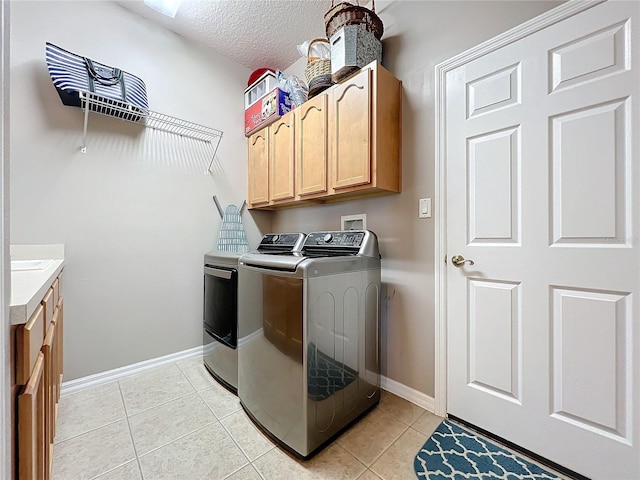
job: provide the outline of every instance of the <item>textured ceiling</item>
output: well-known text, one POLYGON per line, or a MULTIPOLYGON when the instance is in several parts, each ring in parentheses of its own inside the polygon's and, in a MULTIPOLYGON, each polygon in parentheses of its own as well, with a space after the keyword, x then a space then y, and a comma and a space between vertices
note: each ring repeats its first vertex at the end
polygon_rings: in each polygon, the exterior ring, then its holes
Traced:
POLYGON ((211 49, 252 70, 262 67, 286 69, 300 57, 296 46, 307 40, 325 36, 323 15, 331 7, 331 0, 182 0, 175 19, 165 16, 146 6, 142 0, 118 0, 118 4, 162 26, 211 49))

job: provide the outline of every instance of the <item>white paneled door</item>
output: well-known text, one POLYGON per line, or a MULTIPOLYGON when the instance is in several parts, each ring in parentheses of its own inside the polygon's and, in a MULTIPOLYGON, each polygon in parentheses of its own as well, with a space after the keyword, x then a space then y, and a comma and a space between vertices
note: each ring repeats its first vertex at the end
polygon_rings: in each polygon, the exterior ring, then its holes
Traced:
POLYGON ((447 264, 448 412, 579 473, 595 479, 640 479, 640 365, 640 187, 640 1, 613 1, 597 5, 448 71, 446 79, 446 138, 447 264), (454 266, 454 254, 475 262, 454 266))

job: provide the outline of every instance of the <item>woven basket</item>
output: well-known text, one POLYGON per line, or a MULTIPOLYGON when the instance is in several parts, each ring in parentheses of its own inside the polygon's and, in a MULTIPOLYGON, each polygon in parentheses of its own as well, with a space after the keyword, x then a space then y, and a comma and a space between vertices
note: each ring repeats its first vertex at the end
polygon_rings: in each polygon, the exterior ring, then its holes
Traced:
POLYGON ((309 55, 311 52, 311 47, 314 43, 319 42, 325 43, 329 44, 328 39, 319 38, 312 40, 309 44, 307 58, 308 63, 305 69, 305 76, 308 86, 314 78, 319 76, 328 74, 331 75, 331 59, 320 59, 309 61, 309 55))
POLYGON ((372 11, 359 5, 355 5, 345 2, 340 3, 334 6, 334 0, 332 0, 331 8, 324 16, 325 25, 327 37, 331 38, 335 32, 345 25, 364 25, 366 29, 374 35, 380 41, 384 31, 383 23, 375 12, 375 5, 374 0, 372 0, 372 11))

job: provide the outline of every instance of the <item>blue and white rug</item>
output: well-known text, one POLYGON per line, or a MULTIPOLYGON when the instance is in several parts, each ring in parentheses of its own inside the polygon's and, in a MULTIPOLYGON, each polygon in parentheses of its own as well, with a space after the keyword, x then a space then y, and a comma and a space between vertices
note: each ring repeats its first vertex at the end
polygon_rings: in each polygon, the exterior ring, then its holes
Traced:
POLYGON ((414 461, 414 469, 418 479, 441 480, 449 479, 458 480, 500 479, 511 480, 559 480, 558 476, 491 442, 445 419, 437 428, 418 453, 414 461))

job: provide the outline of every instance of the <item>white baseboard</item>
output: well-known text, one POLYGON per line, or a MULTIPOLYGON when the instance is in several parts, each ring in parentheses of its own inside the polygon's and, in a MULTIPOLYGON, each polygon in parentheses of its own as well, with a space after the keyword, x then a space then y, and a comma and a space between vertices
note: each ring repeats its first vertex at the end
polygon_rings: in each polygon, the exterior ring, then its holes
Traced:
POLYGON ((432 413, 434 413, 435 407, 435 399, 421 392, 411 388, 394 380, 388 378, 382 375, 380 379, 381 380, 380 384, 381 388, 419 406, 432 413))
MULTIPOLYGON (((146 371, 159 366, 202 355, 203 350, 203 346, 198 346, 191 349, 148 360, 111 370, 65 382, 62 383, 61 395, 71 394, 86 389, 115 381, 121 378, 146 371)), ((385 390, 409 401, 433 413, 435 408, 435 399, 425 394, 384 376, 380 376, 380 387, 385 390)))
POLYGON ((63 382, 61 390, 61 395, 69 394, 89 388, 112 382, 129 375, 140 373, 159 366, 202 355, 203 347, 198 346, 191 349, 148 360, 107 371, 65 382, 63 382))

